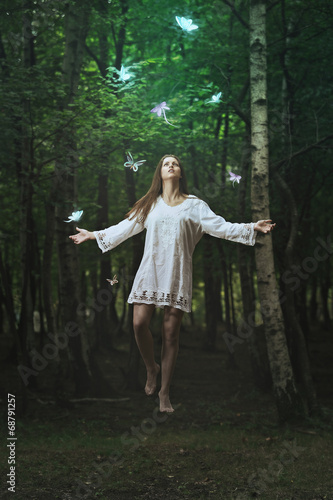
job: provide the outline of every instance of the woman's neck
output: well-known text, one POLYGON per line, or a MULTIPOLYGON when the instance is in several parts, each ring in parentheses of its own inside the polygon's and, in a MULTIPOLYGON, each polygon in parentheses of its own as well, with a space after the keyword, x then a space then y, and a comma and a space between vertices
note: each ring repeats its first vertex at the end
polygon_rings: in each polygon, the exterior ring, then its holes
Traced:
POLYGON ((171 202, 181 199, 179 198, 183 198, 183 194, 180 192, 179 187, 179 182, 176 183, 178 184, 175 184, 171 182, 163 182, 163 188, 162 195, 163 199, 167 202, 171 202))

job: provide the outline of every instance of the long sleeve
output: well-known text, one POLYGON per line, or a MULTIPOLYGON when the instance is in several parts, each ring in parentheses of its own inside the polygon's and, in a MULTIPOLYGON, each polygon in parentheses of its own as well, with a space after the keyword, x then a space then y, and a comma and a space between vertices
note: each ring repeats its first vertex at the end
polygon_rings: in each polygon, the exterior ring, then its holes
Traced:
POLYGON ((229 240, 247 245, 254 246, 256 233, 254 230, 254 223, 234 223, 228 222, 222 217, 214 213, 204 201, 200 205, 200 220, 202 231, 215 237, 229 240))
POLYGON ((124 241, 133 236, 143 231, 144 227, 143 222, 138 222, 136 218, 130 220, 127 218, 117 224, 103 230, 93 232, 96 238, 97 243, 99 247, 103 253, 110 250, 114 248, 124 241))

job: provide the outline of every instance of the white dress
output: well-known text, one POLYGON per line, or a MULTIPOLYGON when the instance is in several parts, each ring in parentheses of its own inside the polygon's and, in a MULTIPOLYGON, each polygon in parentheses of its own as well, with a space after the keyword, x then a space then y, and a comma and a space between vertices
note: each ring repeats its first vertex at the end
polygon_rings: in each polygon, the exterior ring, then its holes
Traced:
POLYGON ((130 220, 126 218, 118 224, 103 230, 94 232, 98 245, 103 253, 114 248, 122 242, 146 229, 147 231, 143 257, 133 283, 132 289, 128 299, 128 303, 140 303, 153 304, 157 307, 171 306, 187 312, 191 312, 192 286, 192 255, 196 245, 205 233, 218 237, 253 246, 255 242, 254 223, 243 224, 226 222, 224 218, 215 214, 206 203, 195 196, 189 195, 187 199, 179 205, 172 207, 166 204, 160 195, 143 224, 137 217, 130 220))

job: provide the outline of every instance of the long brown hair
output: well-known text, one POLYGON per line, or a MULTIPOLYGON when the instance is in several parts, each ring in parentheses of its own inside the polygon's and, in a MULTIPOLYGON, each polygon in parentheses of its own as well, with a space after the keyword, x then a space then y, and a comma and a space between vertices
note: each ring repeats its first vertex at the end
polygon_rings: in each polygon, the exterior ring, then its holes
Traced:
POLYGON ((164 159, 168 157, 173 157, 178 161, 181 171, 181 177, 179 180, 179 189, 182 194, 189 194, 186 178, 185 172, 180 160, 177 156, 173 155, 164 155, 160 160, 156 168, 153 178, 152 183, 147 193, 140 199, 135 203, 133 207, 126 215, 130 220, 135 216, 139 216, 142 222, 144 222, 150 211, 152 206, 156 201, 159 195, 161 195, 163 191, 163 187, 161 174, 161 170, 163 163, 164 159))

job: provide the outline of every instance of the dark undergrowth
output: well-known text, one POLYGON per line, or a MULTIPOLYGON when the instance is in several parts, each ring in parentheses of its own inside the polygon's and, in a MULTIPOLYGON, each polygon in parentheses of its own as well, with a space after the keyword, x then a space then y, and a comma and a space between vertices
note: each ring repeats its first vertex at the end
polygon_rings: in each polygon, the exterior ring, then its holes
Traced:
MULTIPOLYGON (((332 427, 333 405, 333 363, 327 363, 327 355, 332 352, 333 340, 328 332, 317 330, 311 356, 314 378, 322 411, 321 415, 282 427, 278 425, 275 407, 271 394, 263 394, 254 388, 248 364, 245 345, 237 347, 235 357, 237 368, 231 369, 225 346, 220 341, 215 353, 203 351, 199 332, 182 332, 181 348, 175 374, 171 398, 176 410, 174 414, 165 415, 157 412, 156 397, 148 398, 142 393, 124 391, 112 401, 82 401, 60 406, 48 395, 47 390, 30 392, 27 413, 16 422, 16 493, 8 492, 6 482, 9 474, 7 439, 7 429, 3 426, 1 456, 1 499, 13 498, 17 500, 80 499, 123 500, 134 499, 168 500, 185 499, 202 500, 206 499, 243 500, 258 498, 265 500, 333 500, 333 440, 332 427)), ((112 381, 121 386, 120 367, 125 365, 127 355, 125 347, 119 342, 117 354, 101 356, 100 361, 112 381)), ((4 400, 1 404, 5 413, 6 407, 4 400)))

